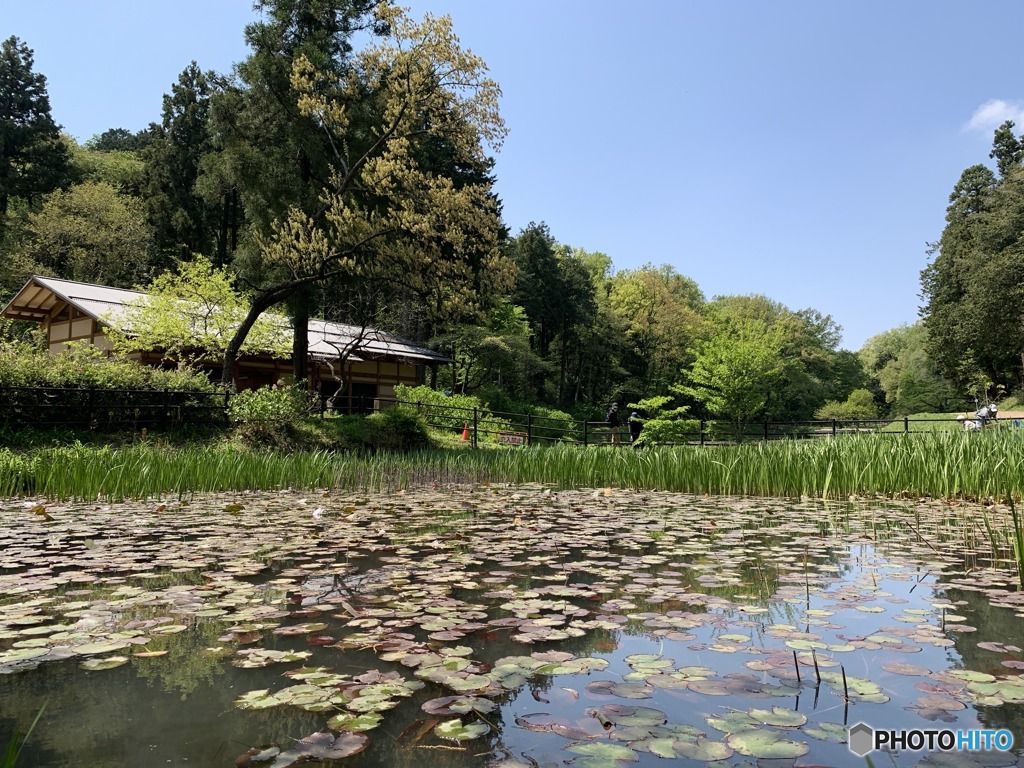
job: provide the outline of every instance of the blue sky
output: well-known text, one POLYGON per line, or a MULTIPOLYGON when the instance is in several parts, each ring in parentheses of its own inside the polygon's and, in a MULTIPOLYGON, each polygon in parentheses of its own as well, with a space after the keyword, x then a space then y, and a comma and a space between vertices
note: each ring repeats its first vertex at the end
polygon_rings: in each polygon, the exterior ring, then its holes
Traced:
MULTIPOLYGON (((1008 31, 1024 28, 1024 4, 1011 0, 979 4, 938 0, 878 1, 655 0, 636 6, 603 0, 407 0, 415 16, 450 14, 462 43, 484 58, 503 90, 502 113, 510 131, 495 167, 506 223, 515 234, 531 222, 545 222, 558 242, 608 254, 617 270, 667 263, 697 282, 706 296, 761 293, 795 310, 810 307, 832 316, 844 328, 844 347, 857 350, 869 336, 917 319, 920 270, 927 265, 926 243, 941 235, 949 192, 965 168, 988 160, 993 130, 1008 118, 1024 133, 1024 86, 1017 47, 1008 31)), ((54 118, 81 142, 114 126, 137 130, 159 119, 161 98, 189 62, 224 73, 246 56, 242 28, 256 17, 248 0, 99 0, 5 3, 0 13, 0 36, 17 35, 35 51, 36 70, 46 75, 54 118)))

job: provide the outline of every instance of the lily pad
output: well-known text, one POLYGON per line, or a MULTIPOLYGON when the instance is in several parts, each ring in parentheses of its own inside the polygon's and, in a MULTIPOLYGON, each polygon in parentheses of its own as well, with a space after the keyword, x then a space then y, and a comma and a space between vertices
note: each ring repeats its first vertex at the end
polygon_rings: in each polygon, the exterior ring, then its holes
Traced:
POLYGON ((110 669, 124 665, 129 661, 128 657, 122 656, 109 656, 106 657, 83 660, 79 665, 80 668, 93 671, 110 669))
POLYGON ((761 729, 751 729, 730 734, 726 738, 726 744, 740 754, 758 758, 797 758, 809 752, 809 745, 805 742, 797 742, 786 738, 782 733, 761 729))
POLYGON ((436 735, 442 738, 458 741, 466 741, 478 738, 486 734, 490 731, 490 726, 482 722, 476 722, 468 724, 464 724, 461 720, 449 720, 438 725, 433 729, 436 735))
POLYGON ((623 745, 606 742, 587 742, 587 743, 569 745, 565 750, 578 754, 609 761, 619 761, 636 762, 640 760, 637 751, 623 745))

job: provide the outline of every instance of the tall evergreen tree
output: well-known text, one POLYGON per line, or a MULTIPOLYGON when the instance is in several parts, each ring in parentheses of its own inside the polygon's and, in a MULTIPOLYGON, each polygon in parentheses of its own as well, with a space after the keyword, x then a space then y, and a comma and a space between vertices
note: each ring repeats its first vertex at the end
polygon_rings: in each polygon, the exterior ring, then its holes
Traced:
MULTIPOLYGON (((225 350, 224 377, 229 382, 237 352, 253 322, 269 307, 301 297, 303 292, 336 276, 354 282, 399 283, 411 294, 431 298, 426 311, 435 317, 449 312, 469 316, 480 312, 482 294, 497 290, 507 281, 506 265, 497 250, 500 221, 490 183, 460 185, 459 180, 423 167, 419 150, 434 136, 450 141, 456 155, 483 162, 486 144, 497 148, 506 133, 496 105, 501 90, 487 75, 484 62, 459 46, 448 17, 426 17, 422 23, 413 22, 398 8, 382 3, 374 8, 375 27, 388 34, 357 53, 358 64, 340 78, 316 67, 307 56, 296 56, 289 81, 298 111, 321 129, 334 156, 333 173, 314 190, 321 205, 310 213, 299 203, 289 204, 286 218, 276 220, 266 236, 254 231, 255 289, 249 314, 225 350)), ((297 346, 293 355, 298 363, 305 362, 305 351, 297 346)), ((305 325, 296 309, 293 323, 300 332, 305 325)), ((311 178, 320 178, 323 169, 310 165, 311 178)))
POLYGON ((0 45, 0 235, 3 234, 10 202, 18 198, 32 204, 43 194, 61 186, 66 180, 68 165, 68 150, 60 135, 60 127, 52 119, 45 75, 33 71, 34 60, 33 51, 13 35, 0 45))
MULTIPOLYGON (((219 181, 206 183, 225 189, 236 189, 246 217, 253 231, 244 246, 238 265, 244 277, 257 285, 270 276, 265 273, 266 265, 254 243, 260 236, 268 236, 278 222, 283 222, 291 209, 299 210, 323 226, 324 202, 320 196, 337 169, 337 149, 317 117, 302 112, 291 79, 296 62, 305 58, 318 73, 318 86, 326 89, 337 88, 350 68, 351 38, 356 32, 374 28, 373 0, 258 0, 253 7, 263 13, 263 19, 246 27, 245 38, 253 53, 237 67, 238 82, 215 96, 212 113, 215 129, 223 144, 221 157, 210 168, 219 181)), ((308 350, 307 328, 314 292, 306 285, 286 296, 294 327, 293 363, 295 379, 305 379, 308 350)), ((360 139, 351 133, 344 140, 356 142, 360 139)))
POLYGON ((169 93, 164 95, 161 122, 150 127, 150 142, 143 154, 146 164, 144 192, 149 220, 154 232, 154 241, 166 267, 178 259, 189 259, 196 252, 217 257, 217 262, 222 264, 227 260, 228 234, 222 226, 224 201, 216 197, 212 203, 207 201, 197 187, 203 160, 214 148, 209 122, 210 101, 218 80, 213 73, 203 73, 194 60, 181 74, 169 93))

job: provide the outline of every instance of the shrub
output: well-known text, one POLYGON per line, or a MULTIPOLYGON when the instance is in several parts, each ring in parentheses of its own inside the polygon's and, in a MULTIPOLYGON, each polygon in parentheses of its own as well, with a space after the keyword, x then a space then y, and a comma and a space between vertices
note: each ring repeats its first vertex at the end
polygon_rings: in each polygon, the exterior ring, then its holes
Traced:
POLYGON ((407 406, 397 405, 369 416, 365 420, 365 430, 363 438, 370 448, 377 450, 405 451, 429 446, 430 442, 425 421, 415 409, 407 406))
POLYGON ((24 342, 12 341, 0 341, 0 386, 19 387, 91 388, 129 390, 214 391, 215 387, 204 373, 186 368, 167 370, 151 367, 126 358, 108 357, 105 352, 91 345, 73 342, 67 351, 57 354, 52 354, 24 342))
POLYGON ((322 441, 321 434, 311 425, 304 424, 303 419, 307 410, 307 394, 303 385, 281 387, 267 387, 242 391, 231 398, 228 410, 229 419, 235 426, 235 435, 244 445, 254 448, 272 448, 288 451, 317 448, 322 441))
POLYGON ((815 412, 815 418, 820 419, 834 419, 840 421, 878 419, 878 411, 871 392, 865 389, 857 389, 850 394, 845 402, 833 401, 828 401, 815 412))
POLYGON ((675 405, 675 397, 664 395, 643 399, 627 406, 639 412, 643 428, 638 439, 639 444, 678 444, 685 443, 700 431, 700 421, 692 418, 685 418, 689 409, 684 405, 675 405))
POLYGON ((416 409, 428 426, 443 430, 449 429, 460 434, 467 425, 472 428, 475 414, 478 434, 478 443, 497 443, 499 433, 513 431, 513 425, 507 420, 494 415, 488 406, 475 397, 467 395, 449 395, 426 386, 410 387, 399 384, 396 388, 396 398, 406 404, 412 403, 419 404, 416 409))
POLYGON ((267 387, 243 391, 232 397, 229 406, 229 417, 234 424, 249 425, 257 423, 278 425, 293 424, 307 412, 308 396, 303 385, 281 387, 267 387))

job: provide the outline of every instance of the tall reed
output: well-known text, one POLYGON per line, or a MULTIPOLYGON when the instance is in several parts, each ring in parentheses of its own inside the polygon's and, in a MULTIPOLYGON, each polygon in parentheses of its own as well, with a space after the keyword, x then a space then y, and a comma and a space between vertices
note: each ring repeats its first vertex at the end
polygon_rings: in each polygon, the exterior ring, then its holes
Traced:
POLYGON ((941 432, 906 435, 843 436, 831 439, 746 444, 737 446, 627 448, 563 446, 477 451, 427 450, 405 454, 247 452, 218 447, 197 447, 160 451, 150 447, 106 448, 77 447, 45 449, 26 456, 0 450, 0 495, 39 495, 59 499, 138 498, 220 491, 293 488, 328 488, 384 490, 434 483, 543 483, 561 487, 618 487, 711 494, 845 499, 852 495, 913 496, 976 498, 1024 495, 1024 435, 1008 431, 980 434, 941 432))

